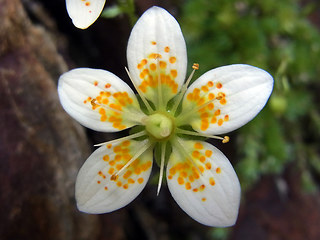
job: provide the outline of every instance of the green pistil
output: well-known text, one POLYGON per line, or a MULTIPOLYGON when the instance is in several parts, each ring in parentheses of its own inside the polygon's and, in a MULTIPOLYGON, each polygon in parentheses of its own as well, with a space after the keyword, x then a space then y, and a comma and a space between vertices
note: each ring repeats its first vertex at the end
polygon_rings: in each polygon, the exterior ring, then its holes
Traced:
POLYGON ((148 117, 145 122, 146 130, 149 134, 152 137, 159 141, 169 139, 174 131, 174 124, 172 119, 168 116, 164 114, 160 113, 156 113, 149 116, 148 117))

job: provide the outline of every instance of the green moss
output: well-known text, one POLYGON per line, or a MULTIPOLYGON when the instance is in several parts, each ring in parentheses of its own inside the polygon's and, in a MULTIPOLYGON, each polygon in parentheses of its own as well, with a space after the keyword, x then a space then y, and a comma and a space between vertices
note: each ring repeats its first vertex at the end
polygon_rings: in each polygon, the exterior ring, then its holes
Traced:
POLYGON ((312 177, 315 173, 319 178, 319 165, 314 159, 320 160, 317 146, 319 142, 320 122, 319 80, 320 72, 320 34, 317 28, 310 23, 306 16, 315 8, 312 4, 302 8, 299 0, 271 0, 267 1, 245 0, 221 0, 217 1, 205 0, 187 0, 182 8, 182 16, 178 19, 187 42, 189 63, 198 62, 200 66, 198 76, 210 69, 220 66, 235 63, 247 63, 264 69, 270 72, 275 78, 274 91, 265 109, 252 121, 238 131, 237 144, 237 172, 244 190, 250 187, 264 174, 281 174, 290 161, 303 174, 301 180, 305 189, 314 190, 312 184, 312 177))

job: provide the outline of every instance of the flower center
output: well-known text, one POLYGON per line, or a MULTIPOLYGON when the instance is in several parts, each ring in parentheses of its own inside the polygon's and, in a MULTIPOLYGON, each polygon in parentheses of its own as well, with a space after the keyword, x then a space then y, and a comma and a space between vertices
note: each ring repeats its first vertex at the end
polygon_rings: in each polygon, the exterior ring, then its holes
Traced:
POLYGON ((172 119, 168 116, 162 113, 154 113, 148 117, 145 124, 147 132, 154 138, 157 140, 164 140, 169 138, 172 134, 174 129, 174 125, 172 119))

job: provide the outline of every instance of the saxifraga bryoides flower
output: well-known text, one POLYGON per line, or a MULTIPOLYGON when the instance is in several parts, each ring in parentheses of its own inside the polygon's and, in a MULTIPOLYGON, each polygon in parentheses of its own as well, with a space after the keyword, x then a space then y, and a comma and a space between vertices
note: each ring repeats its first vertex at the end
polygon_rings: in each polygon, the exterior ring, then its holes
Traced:
POLYGON ((126 83, 108 71, 85 68, 74 69, 62 75, 59 80, 58 91, 62 106, 69 114, 83 125, 93 130, 105 132, 114 132, 134 127, 129 136, 96 145, 100 146, 86 161, 80 170, 76 182, 76 199, 79 210, 88 213, 108 213, 123 207, 135 199, 145 186, 150 176, 154 157, 159 156, 157 162, 160 168, 158 194, 164 176, 166 177, 169 190, 177 203, 187 214, 200 223, 210 226, 223 227, 233 225, 237 218, 240 201, 240 185, 234 169, 225 155, 216 148, 198 137, 215 138, 227 142, 230 138, 217 136, 234 130, 242 126, 256 116, 266 103, 273 89, 273 78, 265 71, 249 65, 239 64, 225 66, 210 70, 201 76, 190 85, 191 78, 198 65, 194 63, 191 75, 185 82, 187 63, 186 45, 178 23, 167 11, 158 7, 152 7, 143 14, 132 30, 127 46, 128 74, 139 96, 139 99, 126 83))

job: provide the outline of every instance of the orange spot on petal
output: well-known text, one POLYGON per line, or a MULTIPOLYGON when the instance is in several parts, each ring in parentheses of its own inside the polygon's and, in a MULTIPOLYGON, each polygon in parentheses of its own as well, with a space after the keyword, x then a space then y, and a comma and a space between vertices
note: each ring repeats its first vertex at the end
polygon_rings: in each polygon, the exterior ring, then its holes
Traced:
POLYGON ((172 64, 176 62, 176 57, 170 57, 169 60, 170 63, 172 64))
POLYGON ((196 142, 194 147, 197 149, 203 149, 203 145, 201 143, 197 142, 197 144, 196 142))

